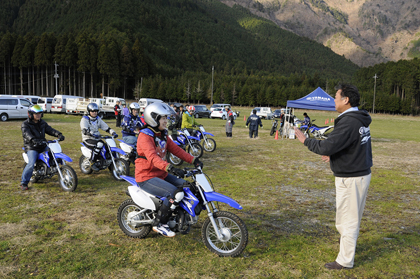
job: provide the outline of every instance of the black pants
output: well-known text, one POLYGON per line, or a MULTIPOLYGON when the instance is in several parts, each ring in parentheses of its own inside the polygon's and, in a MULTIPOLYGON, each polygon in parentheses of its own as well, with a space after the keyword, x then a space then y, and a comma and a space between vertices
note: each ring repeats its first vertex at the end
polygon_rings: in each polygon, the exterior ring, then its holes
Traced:
POLYGON ((121 115, 119 114, 117 115, 115 115, 116 121, 116 127, 121 127, 121 115))
POLYGON ((253 135, 255 139, 256 138, 258 137, 258 130, 249 130, 249 137, 252 138, 253 138, 253 135))

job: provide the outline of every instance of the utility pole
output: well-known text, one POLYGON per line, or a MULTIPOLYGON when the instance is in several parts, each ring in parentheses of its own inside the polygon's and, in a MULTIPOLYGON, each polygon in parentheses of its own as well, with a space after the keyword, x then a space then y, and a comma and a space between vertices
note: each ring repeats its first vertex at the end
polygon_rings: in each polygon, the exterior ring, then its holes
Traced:
POLYGON ((56 95, 58 95, 58 80, 59 76, 57 72, 57 67, 60 65, 56 63, 56 60, 55 62, 55 72, 54 77, 55 79, 56 95))
POLYGON ((375 105, 376 89, 376 80, 378 77, 376 73, 375 72, 375 76, 373 78, 375 79, 374 86, 374 91, 373 106, 373 113, 375 113, 375 105))
POLYGON ((213 105, 213 80, 214 70, 214 66, 212 66, 212 78, 211 93, 211 101, 210 105, 213 105))

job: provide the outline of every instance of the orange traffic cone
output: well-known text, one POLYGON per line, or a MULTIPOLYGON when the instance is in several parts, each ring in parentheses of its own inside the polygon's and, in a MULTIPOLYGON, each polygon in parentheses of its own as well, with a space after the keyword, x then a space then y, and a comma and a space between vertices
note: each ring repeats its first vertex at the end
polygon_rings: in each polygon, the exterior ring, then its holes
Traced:
POLYGON ((278 131, 277 129, 275 136, 275 140, 278 140, 278 131))
POLYGON ((331 123, 334 123, 334 118, 332 118, 331 121, 331 123))
POLYGON ((244 115, 244 121, 246 121, 246 117, 244 115))

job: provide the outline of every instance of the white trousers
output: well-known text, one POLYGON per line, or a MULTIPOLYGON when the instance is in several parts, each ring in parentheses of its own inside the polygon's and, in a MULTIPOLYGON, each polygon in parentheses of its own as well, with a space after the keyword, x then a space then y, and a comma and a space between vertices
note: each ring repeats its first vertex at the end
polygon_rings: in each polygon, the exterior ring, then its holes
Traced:
POLYGON ((353 268, 357 240, 359 233, 360 225, 364 209, 369 186, 371 178, 371 174, 359 177, 346 177, 348 178, 338 177, 335 178, 336 194, 336 227, 341 236, 340 239, 340 250, 336 260, 336 262, 345 267, 353 268))

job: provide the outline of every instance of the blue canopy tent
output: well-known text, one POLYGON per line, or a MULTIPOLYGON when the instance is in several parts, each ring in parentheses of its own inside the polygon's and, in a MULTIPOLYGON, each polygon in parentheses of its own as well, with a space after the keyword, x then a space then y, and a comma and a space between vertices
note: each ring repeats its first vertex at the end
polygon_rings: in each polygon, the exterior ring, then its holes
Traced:
POLYGON ((329 95, 322 89, 319 87, 309 94, 297 100, 287 100, 287 108, 299 108, 303 109, 322 110, 335 111, 335 105, 334 98, 329 95))

